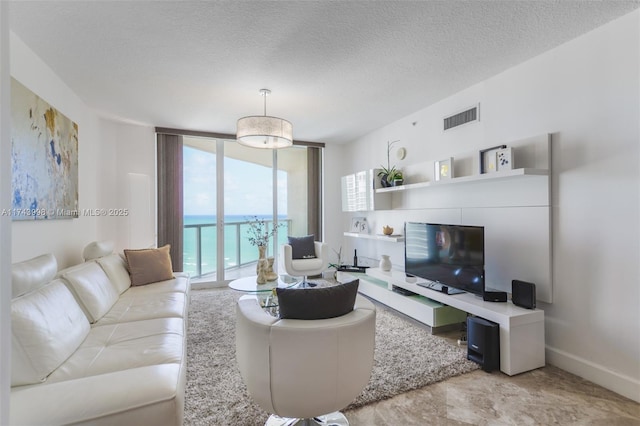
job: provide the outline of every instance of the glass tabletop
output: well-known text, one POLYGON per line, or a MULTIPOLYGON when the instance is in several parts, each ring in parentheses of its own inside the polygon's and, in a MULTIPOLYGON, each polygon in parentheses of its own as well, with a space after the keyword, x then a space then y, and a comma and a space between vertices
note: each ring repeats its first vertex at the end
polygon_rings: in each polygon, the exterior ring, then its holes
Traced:
POLYGON ((256 281, 258 276, 252 276, 234 280, 229 283, 229 287, 234 290, 252 294, 271 293, 275 287, 286 288, 292 287, 300 282, 300 280, 287 276, 279 276, 277 280, 267 282, 263 284, 258 284, 256 281))

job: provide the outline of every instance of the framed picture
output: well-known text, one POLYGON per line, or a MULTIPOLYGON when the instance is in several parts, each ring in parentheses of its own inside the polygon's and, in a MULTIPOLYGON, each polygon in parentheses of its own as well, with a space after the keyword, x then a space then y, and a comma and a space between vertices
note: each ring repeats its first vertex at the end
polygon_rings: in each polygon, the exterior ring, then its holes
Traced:
POLYGON ((497 154, 499 150, 506 149, 506 145, 500 145, 493 147, 489 148, 479 151, 479 168, 480 174, 490 173, 497 171, 497 154))
POLYGON ((505 170, 509 170, 513 169, 513 148, 505 148, 497 151, 496 156, 496 168, 498 171, 505 170))
POLYGON ((351 221, 351 230, 349 231, 356 233, 368 233, 369 231, 368 223, 366 217, 354 217, 351 221))
POLYGON ((444 160, 436 161, 435 164, 434 176, 436 181, 447 179, 452 179, 454 171, 453 164, 453 157, 444 160))

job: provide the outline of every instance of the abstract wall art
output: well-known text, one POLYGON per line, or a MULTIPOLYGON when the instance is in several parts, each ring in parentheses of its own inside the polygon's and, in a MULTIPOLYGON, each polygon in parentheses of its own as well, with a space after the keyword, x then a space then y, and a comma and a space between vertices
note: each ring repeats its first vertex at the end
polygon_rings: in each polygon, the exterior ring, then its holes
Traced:
POLYGON ((72 121, 19 82, 12 78, 11 86, 12 148, 12 206, 11 215, 14 220, 68 219, 78 218, 78 125, 72 121))

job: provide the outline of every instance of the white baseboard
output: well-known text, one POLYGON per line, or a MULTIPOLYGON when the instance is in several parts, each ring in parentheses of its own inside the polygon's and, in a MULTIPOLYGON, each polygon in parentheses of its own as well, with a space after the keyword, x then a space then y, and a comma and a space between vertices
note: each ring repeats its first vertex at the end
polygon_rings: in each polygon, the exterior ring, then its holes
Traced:
POLYGON ((637 402, 640 402, 640 380, 621 374, 589 361, 575 356, 559 349, 546 346, 546 362, 578 376, 593 382, 601 386, 637 402))

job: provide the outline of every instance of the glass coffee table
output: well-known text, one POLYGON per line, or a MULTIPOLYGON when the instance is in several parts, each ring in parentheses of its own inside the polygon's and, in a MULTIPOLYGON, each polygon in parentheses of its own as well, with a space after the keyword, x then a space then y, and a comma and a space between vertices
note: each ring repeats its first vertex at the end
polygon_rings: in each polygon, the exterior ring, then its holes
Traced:
POLYGON ((278 303, 275 288, 289 288, 298 285, 301 280, 286 276, 279 276, 277 280, 269 281, 263 285, 256 282, 257 277, 253 276, 237 279, 230 282, 229 287, 234 290, 254 295, 256 295, 261 306, 271 314, 277 316, 278 303))
POLYGON ((234 280, 229 283, 229 287, 234 290, 252 294, 268 293, 272 293, 276 287, 287 288, 294 286, 301 281, 288 276, 279 276, 277 280, 269 281, 264 284, 259 284, 256 282, 257 276, 251 276, 234 280))

